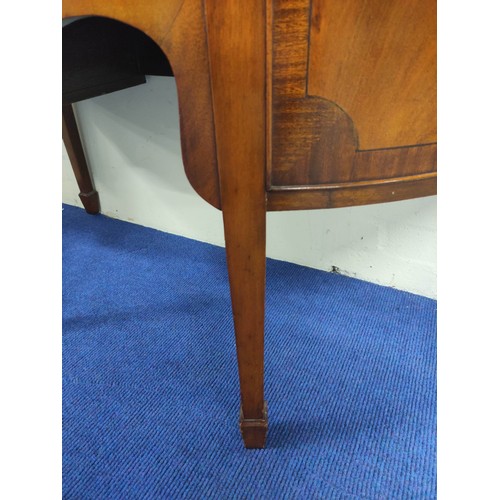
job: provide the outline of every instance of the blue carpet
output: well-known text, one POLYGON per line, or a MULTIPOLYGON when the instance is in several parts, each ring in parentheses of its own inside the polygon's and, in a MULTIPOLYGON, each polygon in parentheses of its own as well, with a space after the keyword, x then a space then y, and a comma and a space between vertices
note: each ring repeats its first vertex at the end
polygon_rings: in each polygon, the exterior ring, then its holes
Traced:
POLYGON ((268 260, 266 335, 266 398, 269 404, 268 447, 264 450, 244 450, 238 428, 239 396, 235 350, 224 249, 101 216, 90 216, 80 209, 64 205, 63 216, 63 494, 66 499, 172 499, 181 498, 282 499, 424 499, 436 497, 436 301, 338 275, 273 260, 268 260))

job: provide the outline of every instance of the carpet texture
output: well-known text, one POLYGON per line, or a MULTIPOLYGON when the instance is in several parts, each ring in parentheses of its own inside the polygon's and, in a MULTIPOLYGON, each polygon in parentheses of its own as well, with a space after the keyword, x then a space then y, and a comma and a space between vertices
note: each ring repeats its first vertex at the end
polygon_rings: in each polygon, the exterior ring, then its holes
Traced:
POLYGON ((63 206, 63 494, 66 499, 168 499, 172 498, 291 499, 424 499, 436 497, 436 301, 349 278, 269 259, 267 268, 265 390, 269 408, 268 444, 265 450, 244 450, 238 429, 239 395, 235 349, 224 249, 101 216, 88 216, 82 209, 63 206))

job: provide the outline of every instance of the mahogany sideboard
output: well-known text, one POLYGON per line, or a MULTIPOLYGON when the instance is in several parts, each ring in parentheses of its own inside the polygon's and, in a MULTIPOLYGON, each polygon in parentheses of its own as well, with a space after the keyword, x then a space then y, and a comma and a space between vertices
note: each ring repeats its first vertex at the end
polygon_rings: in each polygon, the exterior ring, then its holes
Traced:
POLYGON ((172 67, 178 91, 182 152, 186 175, 196 192, 211 205, 222 210, 238 362, 241 401, 240 428, 246 448, 264 448, 267 430, 267 407, 264 398, 264 311, 266 211, 341 207, 386 202, 436 194, 436 0, 428 0, 152 0, 63 0, 63 17, 94 16, 111 19, 140 31, 159 48, 172 67))

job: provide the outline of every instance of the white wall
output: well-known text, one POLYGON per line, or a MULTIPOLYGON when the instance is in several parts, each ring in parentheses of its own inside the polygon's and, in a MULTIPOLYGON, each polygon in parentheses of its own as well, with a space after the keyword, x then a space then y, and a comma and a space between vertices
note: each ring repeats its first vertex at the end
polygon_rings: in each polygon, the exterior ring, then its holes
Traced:
MULTIPOLYGON (((190 186, 185 176, 181 160, 176 89, 173 78, 149 77, 147 84, 79 103, 75 106, 87 156, 100 197, 102 213, 112 217, 218 245, 224 245, 221 213, 202 200, 190 186)), ((436 298, 436 196, 418 199, 369 206, 338 209, 268 213, 267 253, 269 257, 330 271, 334 265, 342 274, 430 297, 436 298)), ((66 152, 63 146, 63 203, 81 206, 77 187, 66 152)))

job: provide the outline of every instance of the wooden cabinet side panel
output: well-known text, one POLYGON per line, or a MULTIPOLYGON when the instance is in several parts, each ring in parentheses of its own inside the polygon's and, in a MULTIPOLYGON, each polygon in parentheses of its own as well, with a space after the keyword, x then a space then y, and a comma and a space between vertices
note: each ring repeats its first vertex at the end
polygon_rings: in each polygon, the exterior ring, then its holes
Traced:
POLYGON ((108 17, 130 25, 144 32, 162 49, 172 66, 174 73, 178 92, 183 162, 186 174, 192 186, 199 195, 213 206, 220 208, 219 183, 217 165, 213 112, 203 0, 151 0, 146 8, 141 2, 131 2, 127 0, 63 0, 62 17, 69 17, 91 15, 108 17))

